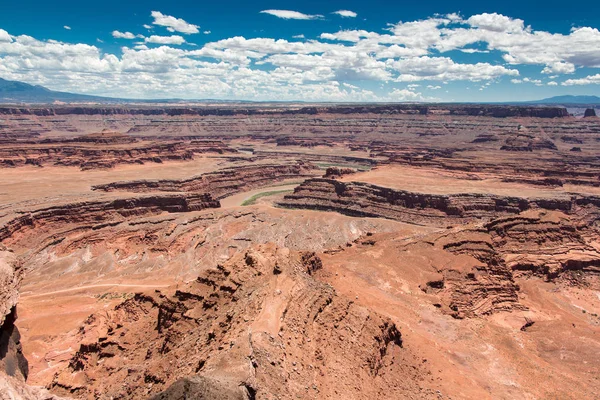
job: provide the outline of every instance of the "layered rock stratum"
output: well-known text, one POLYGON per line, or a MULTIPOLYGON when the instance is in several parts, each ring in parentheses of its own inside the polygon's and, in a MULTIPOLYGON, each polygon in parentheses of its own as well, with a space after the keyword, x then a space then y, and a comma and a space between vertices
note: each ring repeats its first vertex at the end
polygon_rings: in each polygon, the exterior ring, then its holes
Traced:
POLYGON ((225 399, 367 399, 412 398, 416 399, 529 398, 593 399, 600 397, 600 122, 594 118, 574 118, 561 108, 443 105, 263 105, 237 106, 88 106, 0 107, 0 397, 20 399, 140 399, 220 398, 225 399))

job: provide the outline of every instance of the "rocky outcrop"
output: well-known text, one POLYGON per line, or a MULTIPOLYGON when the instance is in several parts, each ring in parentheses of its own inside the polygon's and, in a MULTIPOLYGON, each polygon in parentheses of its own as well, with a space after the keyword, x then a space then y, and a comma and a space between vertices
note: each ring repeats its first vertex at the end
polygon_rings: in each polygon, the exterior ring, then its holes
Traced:
POLYGON ((545 139, 524 135, 517 136, 506 138, 505 144, 501 148, 501 150, 508 151, 521 151, 550 150, 557 150, 556 146, 551 140, 545 139))
POLYGON ((313 139, 300 138, 288 137, 283 137, 275 139, 277 146, 290 146, 311 147, 309 148, 320 146, 325 146, 332 147, 335 145, 330 141, 319 140, 313 139))
POLYGON ((315 280, 306 270, 305 263, 314 264, 314 255, 301 255, 269 244, 253 248, 222 265, 207 269, 196 281, 177 288, 136 295, 113 309, 91 316, 79 332, 81 345, 68 368, 55 376, 51 391, 60 394, 73 394, 78 397, 103 397, 140 398, 155 394, 155 399, 169 399, 176 393, 221 393, 234 399, 318 397, 370 398, 383 390, 391 397, 400 398, 415 384, 405 380, 401 386, 394 381, 413 368, 396 361, 403 351, 401 333, 391 321, 337 295, 331 287, 315 280))
POLYGON ((505 197, 486 194, 464 194, 442 195, 426 194, 392 189, 360 182, 341 182, 333 179, 315 178, 306 181, 278 203, 281 207, 311 209, 337 212, 347 215, 365 217, 379 217, 417 224, 432 224, 436 226, 446 226, 450 223, 470 221, 483 218, 493 218, 503 215, 516 214, 531 208, 568 211, 572 208, 571 199, 529 199, 513 197, 505 197))
POLYGON ((12 313, 17 304, 18 298, 18 290, 22 275, 23 272, 19 264, 15 255, 0 243, 0 325, 2 325, 6 316, 12 313))
POLYGON ((336 178, 340 178, 346 175, 353 174, 357 172, 357 170, 350 168, 328 167, 323 177, 326 178, 330 178, 334 179, 336 178))
POLYGON ((435 248, 451 253, 456 256, 453 260, 450 256, 447 263, 437 266, 438 279, 429 281, 422 285, 422 289, 427 292, 438 295, 453 317, 458 318, 481 316, 503 311, 510 311, 524 308, 519 304, 518 292, 519 288, 513 277, 512 270, 504 263, 494 247, 492 239, 484 230, 472 229, 467 228, 442 235, 432 240, 435 248))
POLYGON ((60 398, 49 393, 44 389, 27 385, 26 380, 29 373, 29 364, 23 353, 20 331, 16 325, 17 315, 18 292, 24 272, 13 253, 7 249, 4 245, 0 244, 0 398, 4 399, 25 400, 60 400, 60 398))
POLYGON ((220 207, 220 203, 209 194, 181 194, 159 195, 125 198, 108 201, 93 201, 67 204, 24 212, 19 216, 9 220, 0 226, 0 243, 17 240, 33 230, 53 231, 61 227, 76 226, 80 229, 97 229, 107 223, 118 223, 134 216, 143 216, 159 214, 163 212, 188 212, 220 207))
POLYGON ((589 109, 586 109, 584 114, 584 118, 589 117, 596 117, 596 113, 595 109, 591 108, 587 108, 589 109))
POLYGON ((590 243, 598 233, 584 223, 580 225, 573 223, 565 216, 555 213, 542 214, 538 215, 509 217, 495 220, 485 225, 493 240, 494 246, 502 256, 505 263, 513 271, 541 276, 548 280, 552 280, 570 273, 575 272, 570 278, 575 278, 578 271, 587 274, 600 274, 600 253, 590 243))
POLYGON ((2 399, 17 400, 67 400, 67 398, 59 397, 49 392, 45 388, 28 385, 22 381, 9 376, 2 376, 0 373, 0 395, 2 399))
POLYGON ((14 305, 10 313, 4 317, 2 325, 0 327, 0 380, 2 373, 24 382, 27 378, 29 370, 28 363, 23 354, 21 342, 21 337, 18 328, 14 325, 17 318, 17 309, 14 305))
POLYGON ((65 166, 76 166, 84 170, 104 168, 112 168, 120 164, 143 164, 147 162, 158 163, 176 160, 192 160, 196 154, 212 153, 216 154, 235 153, 235 150, 218 141, 183 141, 179 142, 171 140, 160 142, 138 143, 138 139, 120 135, 93 135, 69 140, 46 140, 27 143, 19 142, 0 146, 0 167, 16 167, 28 165, 42 166, 46 165, 65 166))
POLYGON ((314 176, 315 167, 311 164, 297 163, 295 164, 262 164, 240 167, 232 167, 190 178, 181 180, 146 180, 123 182, 117 182, 94 186, 92 190, 113 191, 145 192, 154 191, 179 192, 204 192, 209 193, 216 198, 222 198, 235 193, 267 185, 273 182, 314 176))
POLYGON ((150 400, 171 400, 194 399, 236 400, 249 400, 254 398, 254 389, 241 385, 237 382, 229 382, 226 380, 213 379, 201 376, 193 376, 180 379, 164 391, 151 397, 150 400))
POLYGON ((432 240, 434 247, 464 258, 438 267, 439 278, 422 284, 422 289, 429 293, 438 295, 456 318, 472 317, 491 314, 496 312, 523 309, 518 296, 519 286, 516 280, 536 276, 551 281, 562 281, 574 285, 587 286, 589 279, 600 276, 600 252, 591 244, 598 233, 586 226, 574 224, 564 213, 539 211, 527 212, 517 216, 499 218, 485 224, 479 229, 467 228, 444 234, 432 240))

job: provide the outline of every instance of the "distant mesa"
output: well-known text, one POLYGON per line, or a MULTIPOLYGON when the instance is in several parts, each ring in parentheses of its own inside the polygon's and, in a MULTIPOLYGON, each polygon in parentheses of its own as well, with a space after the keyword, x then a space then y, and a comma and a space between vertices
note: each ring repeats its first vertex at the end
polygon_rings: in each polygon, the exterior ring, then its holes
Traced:
POLYGON ((591 108, 587 108, 589 109, 586 109, 584 114, 584 118, 587 117, 596 117, 596 114, 595 109, 591 108))

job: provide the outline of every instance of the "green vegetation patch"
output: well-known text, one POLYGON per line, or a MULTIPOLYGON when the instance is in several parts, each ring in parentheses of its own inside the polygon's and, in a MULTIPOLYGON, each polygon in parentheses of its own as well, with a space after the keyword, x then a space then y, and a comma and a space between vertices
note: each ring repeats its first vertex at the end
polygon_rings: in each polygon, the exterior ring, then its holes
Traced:
POLYGON ((270 191, 259 193, 255 195, 244 201, 241 205, 244 206, 248 206, 256 204, 257 200, 261 198, 275 195, 288 192, 293 192, 293 189, 288 189, 286 190, 270 191))

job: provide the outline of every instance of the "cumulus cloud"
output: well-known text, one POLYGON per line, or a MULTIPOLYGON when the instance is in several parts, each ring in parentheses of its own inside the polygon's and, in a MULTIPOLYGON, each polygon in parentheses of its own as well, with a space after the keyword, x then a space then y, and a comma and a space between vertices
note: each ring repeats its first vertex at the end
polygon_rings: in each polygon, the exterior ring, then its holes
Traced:
POLYGON ((165 44, 180 45, 186 42, 184 38, 181 36, 177 35, 165 36, 152 35, 149 37, 144 39, 146 43, 165 44))
POLYGON ((170 32, 177 32, 185 34, 194 34, 199 33, 200 26, 189 23, 182 19, 171 16, 165 15, 158 11, 152 11, 151 15, 154 19, 153 24, 165 27, 170 32))
POLYGON ((12 39, 8 32, 2 29, 0 29, 0 43, 5 42, 12 42, 12 39))
POLYGON ((133 33, 129 32, 122 32, 115 30, 112 32, 112 36, 115 38, 122 39, 135 39, 136 37, 133 33))
POLYGON ((422 57, 403 59, 396 61, 388 61, 387 64, 392 68, 401 73, 396 80, 407 82, 425 80, 447 81, 466 80, 478 82, 478 81, 494 79, 505 75, 510 76, 519 76, 519 71, 515 69, 509 69, 503 66, 496 65, 492 65, 488 63, 462 64, 454 62, 451 58, 445 57, 433 57, 426 56, 422 57))
POLYGON ((393 101, 422 101, 423 97, 421 93, 415 92, 408 89, 395 89, 389 93, 389 98, 393 101))
POLYGON ((494 51, 501 52, 504 62, 514 65, 542 65, 544 73, 551 74, 562 73, 572 73, 577 66, 593 68, 600 68, 600 54, 597 50, 597 45, 600 41, 600 31, 595 28, 585 27, 573 28, 568 35, 539 31, 535 31, 521 20, 495 13, 483 13, 464 19, 457 14, 450 14, 444 17, 437 17, 416 21, 400 22, 389 27, 390 34, 383 34, 362 30, 349 30, 322 34, 321 39, 385 45, 396 45, 403 48, 405 52, 421 52, 423 56, 435 50, 442 53, 457 50, 469 53, 479 53, 494 51), (480 45, 474 50, 471 45, 480 45))
POLYGON ((582 85, 596 84, 600 84, 600 74, 595 74, 597 75, 591 75, 583 78, 575 79, 569 79, 562 83, 563 86, 582 85))
POLYGON ((323 15, 311 15, 302 13, 297 11, 285 10, 271 9, 267 9, 269 10, 264 10, 259 13, 263 13, 275 16, 279 18, 285 19, 306 20, 311 20, 323 18, 323 15))
MULTIPOLYGON (((175 47, 187 42, 181 35, 143 37, 129 32, 113 31, 114 38, 133 40, 137 37, 144 40, 129 42, 116 54, 105 53, 98 47, 80 43, 72 44, 49 40, 41 40, 25 35, 15 36, 0 28, 0 76, 69 91, 123 97, 125 92, 130 97, 230 98, 262 100, 395 101, 427 101, 415 88, 421 86, 429 90, 438 90, 442 83, 454 81, 480 82, 472 90, 482 89, 504 77, 516 84, 557 86, 561 75, 588 68, 600 68, 600 54, 597 49, 600 33, 597 29, 580 27, 563 34, 532 30, 524 21, 497 14, 479 14, 467 18, 455 13, 416 21, 399 22, 387 26, 384 31, 350 30, 322 33, 317 40, 301 40, 306 38, 298 36, 291 41, 265 37, 247 38, 239 36, 213 41, 193 49, 175 47), (490 52, 489 62, 459 62, 453 50, 469 53, 490 52), (544 82, 535 75, 521 79, 518 68, 522 65, 535 65, 550 78, 544 82), (386 90, 393 81, 409 83, 405 89, 386 90), (377 94, 363 87, 382 87, 377 94)), ((197 27, 182 20, 160 14, 154 16, 160 24, 173 32, 192 33, 197 27)), ((565 80, 561 86, 600 84, 600 75, 593 72, 587 77, 565 80)), ((279 14, 283 18, 313 19, 318 17, 291 11, 292 14, 279 14)))
POLYGON ((525 28, 523 20, 515 19, 496 13, 485 13, 472 16, 465 21, 472 26, 480 29, 495 32, 507 32, 511 33, 516 32, 522 32, 525 28))
POLYGON ((71 27, 67 25, 64 25, 63 28, 67 30, 71 30, 71 27))
POLYGON ((348 10, 339 10, 332 13, 335 14, 336 14, 342 17, 349 18, 353 18, 357 17, 358 14, 355 12, 348 10))

